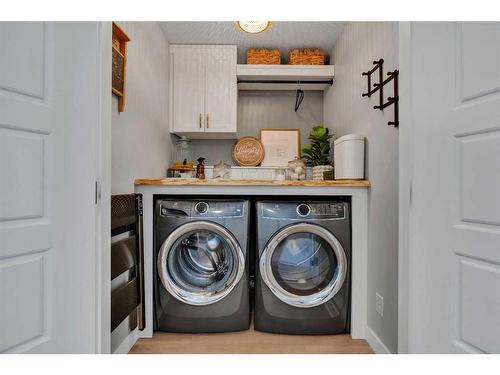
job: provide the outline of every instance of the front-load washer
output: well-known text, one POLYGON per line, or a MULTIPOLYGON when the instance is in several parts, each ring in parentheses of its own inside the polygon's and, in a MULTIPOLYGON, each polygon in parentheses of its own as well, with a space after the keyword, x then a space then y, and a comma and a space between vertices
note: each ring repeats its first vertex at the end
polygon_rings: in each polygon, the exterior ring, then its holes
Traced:
POLYGON ((351 257, 350 222, 350 202, 340 199, 329 201, 299 201, 293 202, 271 201, 257 201, 257 231, 258 257, 256 266, 255 315, 255 329, 261 331, 291 334, 333 334, 349 332, 350 326, 350 261, 351 257))
POLYGON ((154 328, 161 331, 194 333, 211 332, 228 332, 248 329, 250 324, 248 254, 249 202, 242 200, 195 199, 169 199, 159 199, 155 202, 154 223, 155 232, 154 303, 154 328))

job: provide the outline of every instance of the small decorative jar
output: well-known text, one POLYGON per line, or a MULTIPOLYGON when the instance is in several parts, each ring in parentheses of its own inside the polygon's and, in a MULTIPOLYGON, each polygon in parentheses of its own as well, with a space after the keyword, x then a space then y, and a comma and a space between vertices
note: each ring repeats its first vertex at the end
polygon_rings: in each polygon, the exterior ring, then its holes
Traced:
POLYGON ((289 180, 305 180, 306 176, 306 166, 305 162, 297 157, 295 157, 295 159, 291 161, 288 162, 288 167, 287 171, 289 180))
POLYGON ((193 164, 193 159, 190 147, 190 140, 186 137, 182 135, 176 142, 173 152, 172 159, 174 164, 180 165, 193 164))
POLYGON ((213 178, 218 179, 216 178, 220 178, 225 179, 230 178, 231 172, 231 165, 227 164, 222 160, 221 159, 219 163, 214 165, 213 168, 213 178))

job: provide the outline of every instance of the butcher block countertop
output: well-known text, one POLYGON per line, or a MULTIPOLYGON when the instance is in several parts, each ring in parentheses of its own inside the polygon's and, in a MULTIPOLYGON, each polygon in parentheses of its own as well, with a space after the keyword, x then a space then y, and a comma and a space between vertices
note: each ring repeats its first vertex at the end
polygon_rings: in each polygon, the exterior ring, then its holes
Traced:
POLYGON ((332 187, 336 186, 349 187, 369 187, 371 183, 367 180, 330 180, 326 181, 316 180, 303 180, 299 181, 285 180, 252 180, 248 179, 244 180, 222 179, 193 179, 171 178, 165 179, 135 179, 135 185, 177 186, 259 186, 291 186, 298 187, 302 186, 313 187, 332 187))

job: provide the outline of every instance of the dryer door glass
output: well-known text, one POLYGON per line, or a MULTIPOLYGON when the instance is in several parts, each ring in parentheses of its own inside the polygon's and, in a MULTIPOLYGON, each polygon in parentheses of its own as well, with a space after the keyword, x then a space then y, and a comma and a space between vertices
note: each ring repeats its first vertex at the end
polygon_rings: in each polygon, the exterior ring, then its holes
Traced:
POLYGON ((160 277, 166 289, 175 297, 184 302, 195 305, 204 305, 216 302, 227 295, 241 278, 244 267, 244 257, 236 240, 226 229, 214 223, 208 222, 193 222, 180 227, 169 236, 161 248, 157 264, 160 277))
POLYGON ((281 241, 276 247, 271 258, 271 265, 273 274, 278 284, 285 290, 293 294, 300 296, 308 296, 319 292, 325 288, 333 279, 338 266, 338 263, 332 248, 323 238, 315 234, 304 232, 292 234, 281 241))
POLYGON ((348 268, 347 259, 341 244, 331 232, 318 225, 306 223, 299 223, 284 228, 277 232, 270 240, 261 256, 259 268, 263 281, 280 300, 295 307, 314 307, 326 302, 336 295, 344 283, 348 268))

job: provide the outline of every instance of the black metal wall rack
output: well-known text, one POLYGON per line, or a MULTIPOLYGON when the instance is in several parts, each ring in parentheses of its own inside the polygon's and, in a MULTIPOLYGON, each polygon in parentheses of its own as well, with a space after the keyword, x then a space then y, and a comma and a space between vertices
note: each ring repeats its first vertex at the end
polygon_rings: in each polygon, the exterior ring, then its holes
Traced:
POLYGON ((398 105, 399 101, 398 88, 398 77, 399 71, 395 70, 387 73, 388 78, 384 79, 383 70, 384 59, 380 59, 372 62, 375 65, 370 71, 362 73, 362 76, 367 76, 367 92, 362 94, 362 97, 367 97, 369 98, 378 91, 379 93, 379 105, 374 106, 374 109, 384 110, 387 107, 394 104, 394 121, 389 121, 387 125, 399 126, 399 110, 398 105), (387 102, 384 103, 384 86, 393 80, 393 96, 387 98, 387 102), (372 74, 378 71, 378 83, 372 83, 372 74))

